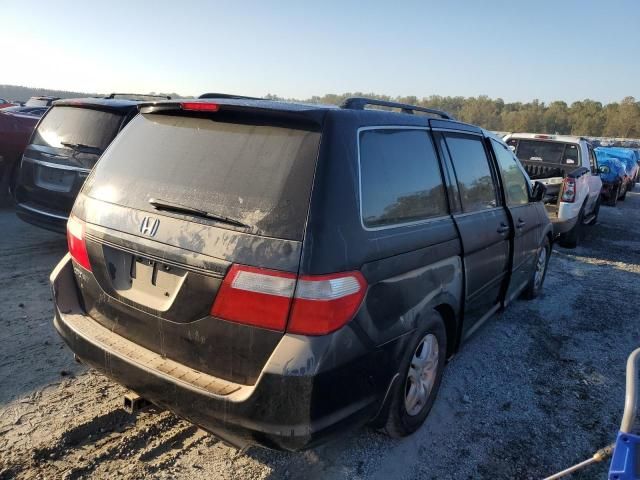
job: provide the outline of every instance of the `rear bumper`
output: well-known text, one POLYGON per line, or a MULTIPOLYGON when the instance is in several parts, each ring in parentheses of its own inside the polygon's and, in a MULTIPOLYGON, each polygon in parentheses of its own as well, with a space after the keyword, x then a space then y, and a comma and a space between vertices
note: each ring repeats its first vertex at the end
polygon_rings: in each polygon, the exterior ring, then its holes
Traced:
POLYGON ((553 231, 555 236, 565 233, 571 230, 577 223, 578 217, 576 217, 569 219, 560 219, 556 217, 554 218, 550 217, 551 222, 553 227, 553 231))
POLYGON ((546 204, 545 209, 552 224, 554 236, 558 236, 571 230, 576 224, 578 220, 580 207, 573 204, 568 204, 562 202, 558 203, 546 204))
POLYGON ((309 337, 285 335, 268 361, 255 385, 240 385, 197 372, 137 345, 113 333, 87 316, 80 305, 71 260, 67 254, 51 275, 55 306, 54 326, 72 351, 84 362, 154 403, 166 408, 239 448, 256 445, 285 450, 302 450, 318 444, 347 429, 365 424, 378 413, 391 378, 373 380, 382 362, 390 363, 382 351, 376 351, 355 357, 339 366, 323 369, 321 363, 332 345, 331 335, 323 337, 309 337))
POLYGON ((69 216, 56 212, 52 212, 45 209, 21 203, 17 203, 15 206, 15 210, 18 217, 22 220, 38 227, 59 233, 64 234, 66 233, 66 224, 69 216))

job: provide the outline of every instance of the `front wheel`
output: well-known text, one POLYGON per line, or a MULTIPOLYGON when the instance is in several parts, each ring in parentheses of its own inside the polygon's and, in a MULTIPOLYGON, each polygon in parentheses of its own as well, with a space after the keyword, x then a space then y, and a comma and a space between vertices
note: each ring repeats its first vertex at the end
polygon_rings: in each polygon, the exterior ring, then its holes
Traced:
POLYGON ((524 297, 527 299, 533 299, 539 296, 542 290, 551 253, 551 246, 548 237, 545 237, 545 240, 538 252, 534 268, 528 285, 524 293, 524 297))
POLYGON ((397 438, 412 434, 423 424, 431 409, 436 397, 441 381, 445 363, 447 342, 446 331, 443 320, 439 313, 434 310, 427 319, 422 321, 408 346, 400 365, 399 378, 393 388, 390 405, 385 423, 384 430, 389 436, 397 438))

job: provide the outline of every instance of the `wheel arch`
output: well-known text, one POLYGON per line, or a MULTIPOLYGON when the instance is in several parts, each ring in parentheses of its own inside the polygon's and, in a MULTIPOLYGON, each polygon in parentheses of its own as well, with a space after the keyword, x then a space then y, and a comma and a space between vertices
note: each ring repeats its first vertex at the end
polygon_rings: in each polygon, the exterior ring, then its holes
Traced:
POLYGON ((433 308, 440 314, 444 322, 447 339, 447 358, 451 357, 458 348, 459 344, 460 323, 457 318, 456 312, 452 306, 447 303, 441 303, 433 308))

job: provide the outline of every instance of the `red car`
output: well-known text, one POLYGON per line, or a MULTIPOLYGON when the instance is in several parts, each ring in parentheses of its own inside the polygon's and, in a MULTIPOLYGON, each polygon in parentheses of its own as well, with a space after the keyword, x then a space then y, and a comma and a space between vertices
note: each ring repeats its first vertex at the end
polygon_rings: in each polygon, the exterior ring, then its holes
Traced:
POLYGON ((9 106, 10 107, 0 109, 0 205, 7 202, 10 196, 11 187, 13 183, 19 160, 39 120, 46 111, 48 107, 31 107, 9 106))
POLYGON ((1 98, 0 99, 0 109, 2 109, 8 107, 9 107, 16 105, 12 103, 5 99, 1 98))

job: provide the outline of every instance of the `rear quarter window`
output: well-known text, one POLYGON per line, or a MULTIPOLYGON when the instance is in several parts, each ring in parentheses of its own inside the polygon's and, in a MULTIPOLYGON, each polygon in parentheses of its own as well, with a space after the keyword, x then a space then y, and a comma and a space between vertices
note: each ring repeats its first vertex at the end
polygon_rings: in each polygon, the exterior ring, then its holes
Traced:
POLYGON ((387 128, 389 129, 370 129, 361 131, 359 137, 359 151, 361 194, 361 212, 363 225, 367 228, 378 228, 406 224, 444 215, 448 213, 444 188, 439 164, 429 132, 425 130, 387 128))

